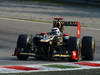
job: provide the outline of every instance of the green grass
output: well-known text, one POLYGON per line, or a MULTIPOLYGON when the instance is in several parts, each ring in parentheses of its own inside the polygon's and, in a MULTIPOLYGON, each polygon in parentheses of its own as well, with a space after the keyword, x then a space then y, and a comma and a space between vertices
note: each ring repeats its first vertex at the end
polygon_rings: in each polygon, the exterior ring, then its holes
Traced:
POLYGON ((8 17, 8 19, 10 19, 21 20, 28 21, 35 22, 48 23, 52 23, 52 21, 45 20, 41 20, 31 19, 27 19, 15 18, 8 17))
POLYGON ((77 66, 73 66, 61 65, 56 65, 58 64, 54 65, 55 64, 51 65, 43 65, 47 67, 58 68, 62 69, 71 68, 81 68, 77 66))
POLYGON ((14 18, 20 20, 24 20, 28 21, 37 22, 48 23, 53 23, 51 21, 45 20, 38 20, 34 19, 30 20, 31 19, 26 19, 14 18))

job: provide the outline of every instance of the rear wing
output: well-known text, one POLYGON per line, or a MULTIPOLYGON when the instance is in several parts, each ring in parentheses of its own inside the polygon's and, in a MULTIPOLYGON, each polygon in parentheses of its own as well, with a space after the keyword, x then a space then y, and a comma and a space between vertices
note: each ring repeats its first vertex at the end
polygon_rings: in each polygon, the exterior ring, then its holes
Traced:
POLYGON ((79 26, 77 25, 81 22, 75 21, 64 21, 64 26, 79 26))
POLYGON ((80 38, 81 30, 80 22, 76 21, 64 21, 64 26, 72 26, 77 27, 77 31, 76 34, 77 38, 80 38))
POLYGON ((64 21, 62 17, 56 17, 54 18, 55 22, 54 20, 53 23, 60 22, 64 25, 62 26, 72 26, 77 27, 77 31, 76 34, 77 38, 80 38, 81 30, 80 22, 76 21, 64 21))

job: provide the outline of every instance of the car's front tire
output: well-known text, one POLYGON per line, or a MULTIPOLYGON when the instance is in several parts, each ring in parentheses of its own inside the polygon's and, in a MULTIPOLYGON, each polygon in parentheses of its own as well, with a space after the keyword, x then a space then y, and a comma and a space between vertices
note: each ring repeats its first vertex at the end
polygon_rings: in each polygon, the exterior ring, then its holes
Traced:
POLYGON ((82 39, 81 48, 81 52, 82 60, 93 60, 95 55, 95 41, 93 37, 89 36, 84 36, 82 39))
POLYGON ((80 47, 80 42, 78 38, 76 37, 70 37, 69 40, 68 45, 69 43, 68 47, 69 53, 70 54, 69 61, 78 61, 80 58, 80 50, 79 45, 80 47))
POLYGON ((20 34, 17 40, 17 44, 16 49, 18 49, 19 50, 19 54, 16 55, 18 60, 27 60, 29 56, 28 55, 24 55, 20 54, 20 52, 23 52, 20 50, 24 50, 22 51, 24 52, 28 52, 28 51, 30 48, 30 43, 29 45, 30 37, 29 36, 25 34, 21 34, 21 36, 20 34))

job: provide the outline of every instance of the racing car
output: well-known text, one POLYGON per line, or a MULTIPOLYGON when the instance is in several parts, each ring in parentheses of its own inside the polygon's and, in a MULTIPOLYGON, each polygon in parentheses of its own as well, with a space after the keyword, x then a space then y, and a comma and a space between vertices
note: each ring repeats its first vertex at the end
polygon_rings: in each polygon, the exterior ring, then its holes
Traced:
POLYGON ((70 61, 88 60, 93 60, 95 55, 95 39, 91 36, 85 36, 81 38, 81 29, 80 22, 76 21, 64 21, 63 18, 54 18, 53 25, 53 27, 52 27, 50 32, 42 32, 38 34, 35 34, 35 36, 31 35, 24 34, 20 34, 17 40, 17 45, 16 47, 13 55, 17 57, 18 60, 27 60, 29 56, 32 56, 37 59, 48 59, 48 60, 56 58, 66 58, 70 61), (67 33, 64 33, 64 26, 71 26, 76 27, 76 29, 77 31, 75 36, 71 36, 67 33))

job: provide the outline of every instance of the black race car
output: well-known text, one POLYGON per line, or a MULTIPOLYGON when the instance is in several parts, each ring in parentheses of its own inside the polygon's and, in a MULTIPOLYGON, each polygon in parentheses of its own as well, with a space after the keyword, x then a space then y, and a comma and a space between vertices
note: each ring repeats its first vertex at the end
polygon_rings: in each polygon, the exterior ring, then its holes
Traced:
POLYGON ((38 34, 35 34, 35 36, 31 35, 23 34, 19 35, 18 39, 17 40, 17 45, 16 47, 13 55, 14 55, 15 57, 16 55, 19 60, 27 60, 29 56, 32 56, 38 59, 47 59, 49 60, 55 58, 68 58, 68 60, 73 61, 77 61, 81 59, 82 60, 92 60, 94 59, 95 51, 95 41, 93 37, 89 36, 84 36, 81 40, 80 35, 80 22, 74 21, 63 21, 63 19, 61 18, 54 18, 52 30, 51 28, 51 32, 46 32, 38 34), (65 33, 64 32, 64 27, 62 26, 70 26, 77 27, 77 29, 76 36, 70 36, 69 34, 65 33))

